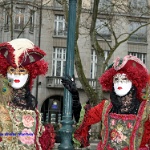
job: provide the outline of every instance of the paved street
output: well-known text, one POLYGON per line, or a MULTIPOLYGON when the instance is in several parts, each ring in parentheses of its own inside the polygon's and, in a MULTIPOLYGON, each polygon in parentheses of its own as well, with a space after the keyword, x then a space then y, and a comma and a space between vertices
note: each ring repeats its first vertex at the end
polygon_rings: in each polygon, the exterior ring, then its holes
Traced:
MULTIPOLYGON (((89 147, 85 148, 80 148, 74 150, 96 150, 96 149, 98 142, 95 142, 91 143, 89 147)), ((56 143, 54 149, 52 150, 58 150, 58 148, 57 148, 59 144, 60 143, 56 143)))

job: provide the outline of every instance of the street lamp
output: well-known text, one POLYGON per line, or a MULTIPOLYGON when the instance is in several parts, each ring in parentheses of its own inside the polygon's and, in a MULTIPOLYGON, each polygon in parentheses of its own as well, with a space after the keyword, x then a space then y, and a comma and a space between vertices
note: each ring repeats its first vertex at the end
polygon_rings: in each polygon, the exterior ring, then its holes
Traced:
MULTIPOLYGON (((60 145, 58 147, 59 150, 72 150, 74 149, 72 143, 72 135, 73 129, 72 124, 73 126, 72 113, 72 97, 68 90, 64 89, 63 109, 63 114, 61 124, 62 124, 62 128, 59 130, 61 141, 60 145)), ((66 64, 66 69, 65 71, 66 75, 72 76, 74 73, 74 58, 75 36, 76 18, 76 6, 77 0, 69 0, 69 4, 68 27, 67 44, 66 64)))

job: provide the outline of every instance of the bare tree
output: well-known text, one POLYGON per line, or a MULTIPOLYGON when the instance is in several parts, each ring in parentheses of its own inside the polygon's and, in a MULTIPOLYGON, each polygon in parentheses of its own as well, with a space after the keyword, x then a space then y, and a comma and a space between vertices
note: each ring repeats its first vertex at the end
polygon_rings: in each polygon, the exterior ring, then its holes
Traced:
MULTIPOLYGON (((1 0, 0 3, 1 1, 1 5, 4 10, 6 13, 8 17, 9 18, 7 18, 9 22, 8 23, 7 29, 8 28, 10 32, 10 36, 11 40, 14 39, 14 33, 15 21, 15 17, 17 14, 17 13, 14 8, 14 6, 18 3, 16 0, 12 0, 8 1, 1 0)), ((22 35, 23 32, 24 34, 25 29, 30 27, 31 15, 29 11, 26 15, 27 15, 26 20, 26 22, 24 22, 19 30, 18 35, 15 37, 18 38, 22 35)), ((32 6, 33 6, 35 12, 39 10, 40 10, 41 6, 40 7, 40 2, 38 2, 35 0, 36 1, 32 2, 32 6)), ((41 26, 39 23, 38 28, 40 31, 41 26)), ((33 28, 37 28, 36 24, 33 28)), ((29 3, 25 2, 24 2, 25 5, 29 3)))
MULTIPOLYGON (((100 0, 94 0, 90 7, 83 7, 84 0, 77 0, 77 9, 76 16, 77 14, 76 23, 76 30, 75 53, 75 65, 78 76, 84 90, 90 101, 92 105, 96 105, 103 97, 103 93, 101 87, 98 82, 98 79, 102 74, 106 68, 113 54, 119 46, 130 39, 132 35, 133 35, 144 26, 148 26, 150 22, 147 16, 149 15, 149 7, 144 7, 146 8, 140 7, 138 8, 132 4, 132 0, 131 0, 131 4, 124 0, 118 0, 108 1, 104 3, 100 0), (96 51, 97 59, 97 71, 95 79, 96 81, 96 89, 93 89, 90 85, 88 80, 84 72, 80 55, 80 48, 78 45, 78 40, 81 34, 80 29, 81 27, 86 29, 90 38, 91 48, 96 51), (123 25, 123 22, 130 23, 128 19, 139 22, 139 26, 131 31, 127 30, 123 25), (101 44, 99 38, 105 42, 109 48, 109 52, 107 58, 105 58, 105 50, 101 44), (101 32, 102 29, 106 29, 110 32, 111 43, 107 34, 101 32), (86 13, 86 21, 80 21, 84 18, 81 16, 86 13), (106 21, 103 22, 98 18, 102 18, 106 21)), ((67 25, 68 15, 68 0, 55 0, 63 6, 66 23, 67 25)), ((24 29, 28 27, 30 20, 30 16, 29 19, 24 26, 18 37, 21 35, 24 29)), ((13 10, 13 0, 11 0, 11 10, 13 10)), ((49 0, 44 5, 53 2, 49 0)), ((10 17, 12 18, 13 13, 10 13, 10 17)), ((13 37, 13 32, 11 33, 12 37, 13 37)), ((3 0, 4 4, 5 6, 5 2, 3 0)), ((36 5, 36 0, 35 3, 36 5)))
MULTIPOLYGON (((133 34, 134 34, 143 27, 148 25, 150 24, 149 19, 145 19, 149 14, 149 7, 145 7, 143 10, 143 7, 137 7, 133 5, 133 4, 123 0, 114 0, 113 2, 107 3, 103 3, 99 0, 94 0, 91 9, 85 8, 82 7, 83 2, 82 0, 78 0, 77 3, 77 7, 76 36, 75 57, 75 63, 76 69, 78 76, 79 79, 85 92, 90 100, 91 104, 96 105, 103 97, 103 93, 100 84, 98 83, 98 79, 102 74, 105 70, 111 57, 118 47, 122 44, 130 39, 133 34), (81 26, 89 30, 90 39, 91 43, 91 47, 95 50, 97 57, 97 63, 96 84, 96 89, 93 89, 89 84, 89 82, 86 77, 83 68, 79 50, 78 43, 77 42, 80 35, 80 34, 79 30, 81 26), (124 28, 123 23, 123 22, 127 22, 127 24, 130 24, 129 19, 131 19, 134 21, 139 23, 138 27, 130 31, 124 28), (109 48, 109 53, 106 59, 105 58, 104 54, 105 50, 101 45, 101 44, 98 39, 99 36, 108 46, 109 48), (99 31, 103 28, 107 28, 111 34, 111 38, 113 42, 110 42, 110 41, 106 35, 99 31), (85 12, 90 15, 86 18, 88 21, 81 24, 81 17, 82 13, 86 13, 85 12), (105 18, 105 22, 104 22, 98 26, 97 27, 97 23, 98 19, 102 16, 105 18)), ((64 2, 60 4, 65 4, 64 9, 66 15, 67 11, 66 7, 67 1, 62 1, 64 2)), ((67 14, 66 17, 67 19, 67 14)))

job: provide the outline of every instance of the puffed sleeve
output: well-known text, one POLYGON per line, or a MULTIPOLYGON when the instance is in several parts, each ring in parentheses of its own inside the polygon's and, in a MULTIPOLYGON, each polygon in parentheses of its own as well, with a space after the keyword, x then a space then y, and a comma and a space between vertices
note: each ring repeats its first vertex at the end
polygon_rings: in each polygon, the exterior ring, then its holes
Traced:
POLYGON ((81 147, 85 147, 89 146, 88 135, 89 135, 88 132, 90 128, 91 125, 97 123, 101 121, 102 117, 103 105, 104 107, 105 100, 104 100, 96 106, 87 111, 85 114, 83 121, 78 127, 75 131, 74 134, 74 139, 80 143, 81 147))

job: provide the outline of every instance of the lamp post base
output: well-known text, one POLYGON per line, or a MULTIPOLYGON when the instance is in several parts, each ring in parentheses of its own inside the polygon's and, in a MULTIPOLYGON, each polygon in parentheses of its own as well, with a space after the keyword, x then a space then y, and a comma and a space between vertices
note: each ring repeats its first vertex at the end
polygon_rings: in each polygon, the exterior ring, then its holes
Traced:
POLYGON ((74 150, 73 144, 71 138, 72 140, 72 135, 73 129, 72 124, 73 126, 73 121, 72 120, 70 121, 66 120, 68 121, 65 120, 62 120, 61 124, 62 122, 62 127, 59 131, 61 139, 61 142, 59 146, 58 147, 59 150, 74 150))

